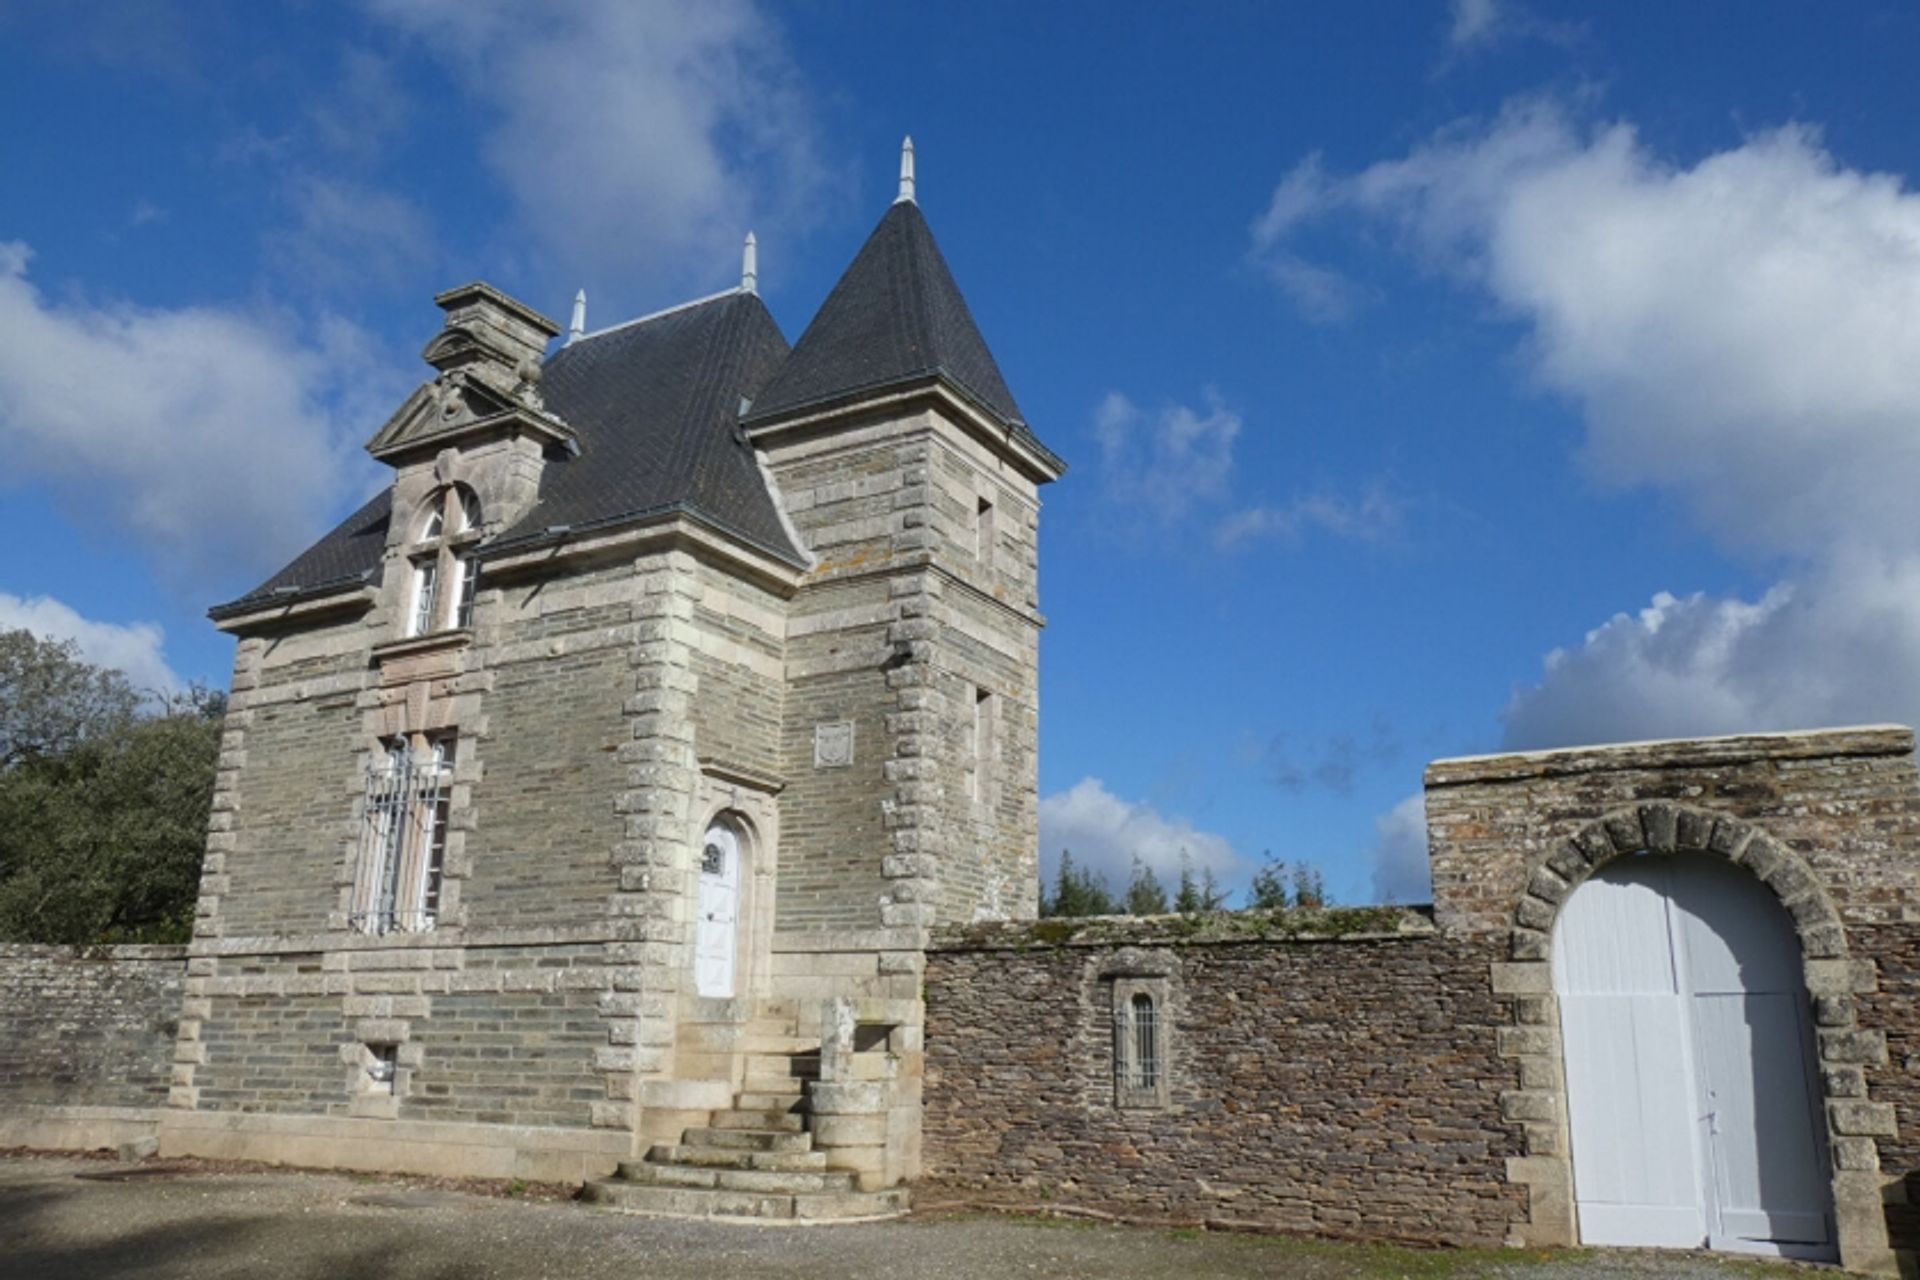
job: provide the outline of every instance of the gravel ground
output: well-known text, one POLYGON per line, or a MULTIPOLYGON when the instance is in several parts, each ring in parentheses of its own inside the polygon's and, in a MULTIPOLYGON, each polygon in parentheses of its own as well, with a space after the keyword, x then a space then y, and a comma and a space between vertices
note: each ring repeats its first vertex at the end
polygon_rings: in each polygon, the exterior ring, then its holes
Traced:
POLYGON ((714 1277, 885 1277, 1137 1277, 1141 1280, 1282 1276, 1318 1280, 1485 1277, 1501 1280, 1629 1280, 1650 1275, 1685 1280, 1797 1280, 1802 1268, 1682 1254, 1431 1251, 1325 1244, 1246 1235, 1084 1225, 982 1215, 932 1215, 884 1224, 784 1227, 656 1220, 625 1216, 566 1202, 531 1202, 407 1185, 399 1180, 308 1173, 171 1171, 163 1164, 130 1165, 51 1158, 0 1158, 0 1275, 10 1280, 227 1280, 603 1280, 709 1280, 714 1277))

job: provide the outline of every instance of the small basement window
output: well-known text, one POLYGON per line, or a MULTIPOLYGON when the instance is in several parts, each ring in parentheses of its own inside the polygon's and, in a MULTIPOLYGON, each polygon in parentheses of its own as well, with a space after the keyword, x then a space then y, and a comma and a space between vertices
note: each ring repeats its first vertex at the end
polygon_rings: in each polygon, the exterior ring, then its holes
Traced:
POLYGON ((398 1062, 398 1046, 394 1044, 371 1044, 367 1046, 368 1054, 366 1069, 366 1092, 375 1094, 392 1095, 395 1091, 398 1062))

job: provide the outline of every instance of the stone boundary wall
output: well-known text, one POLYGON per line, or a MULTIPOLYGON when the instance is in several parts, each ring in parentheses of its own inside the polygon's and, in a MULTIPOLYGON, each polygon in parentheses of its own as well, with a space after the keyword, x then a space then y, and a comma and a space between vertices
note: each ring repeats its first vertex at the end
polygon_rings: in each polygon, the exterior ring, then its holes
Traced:
POLYGON ((1525 1151, 1510 1173, 1528 1192, 1528 1211, 1514 1232, 1530 1244, 1572 1244, 1577 1235, 1557 1002, 1553 994, 1549 938, 1561 907, 1587 877, 1617 856, 1684 854, 1720 859, 1746 870, 1775 894, 1797 930, 1816 1031, 1840 1260, 1848 1270, 1889 1274, 1920 1252, 1920 1023, 1920 786, 1912 730, 1898 726, 1863 727, 1588 747, 1435 761, 1425 772, 1425 797, 1436 920, 1448 936, 1489 942, 1501 958, 1489 976, 1493 989, 1509 997, 1514 1022, 1501 1033, 1502 1051, 1526 1082, 1501 1103, 1522 1126, 1525 1151))
POLYGON ((1041 1208, 1080 1207, 1141 1221, 1217 1224, 1335 1237, 1500 1246, 1524 1208, 1525 1190, 1507 1182, 1507 1161, 1521 1153, 1522 1128, 1504 1118, 1499 1098, 1519 1086, 1516 1064, 1498 1053, 1498 1031, 1512 1012, 1487 979, 1499 942, 1442 936, 1419 911, 1377 909, 962 926, 938 930, 928 957, 923 1205, 953 1199, 1041 1208), (1115 1090, 1115 986, 1162 990, 1163 1106, 1115 1090))
POLYGON ((128 946, 89 948, 0 944, 0 1147, 88 1148, 111 1145, 154 1133, 168 1092, 173 1044, 185 975, 186 946, 128 946))

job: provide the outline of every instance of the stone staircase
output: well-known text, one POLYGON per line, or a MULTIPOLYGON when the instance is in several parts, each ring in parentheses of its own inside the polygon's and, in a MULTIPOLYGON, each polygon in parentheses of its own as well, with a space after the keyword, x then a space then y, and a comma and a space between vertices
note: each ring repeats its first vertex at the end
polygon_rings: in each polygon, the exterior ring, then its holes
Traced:
MULTIPOLYGON (((731 1218, 789 1222, 874 1220, 905 1213, 910 1195, 905 1187, 862 1191, 854 1173, 828 1169, 826 1153, 816 1150, 808 1128, 807 1089, 818 1076, 820 1045, 794 1036, 790 1025, 758 1020, 731 1028, 744 1058, 745 1076, 730 1108, 713 1112, 706 1125, 686 1129, 677 1143, 655 1143, 643 1160, 620 1163, 616 1177, 588 1183, 585 1199, 626 1212, 659 1216, 731 1218)), ((713 1055, 721 1052, 709 1027, 693 1036, 689 1054, 713 1055)))

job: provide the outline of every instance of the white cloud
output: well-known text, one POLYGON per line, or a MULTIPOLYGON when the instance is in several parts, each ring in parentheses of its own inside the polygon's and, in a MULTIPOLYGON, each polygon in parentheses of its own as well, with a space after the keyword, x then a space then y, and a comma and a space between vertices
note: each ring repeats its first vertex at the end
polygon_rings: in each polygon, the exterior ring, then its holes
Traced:
POLYGON ((137 690, 165 694, 183 690, 187 684, 168 664, 163 653, 164 633, 158 624, 139 622, 125 625, 88 620, 65 603, 47 596, 21 597, 0 591, 0 630, 26 630, 45 640, 72 640, 87 662, 123 671, 137 690))
POLYGON ((1431 885, 1424 794, 1416 793, 1403 799, 1390 810, 1376 818, 1376 843, 1371 853, 1373 889, 1379 902, 1418 903, 1431 901, 1431 885))
POLYGON ((1660 596, 1643 613, 1605 622, 1578 648, 1550 655, 1540 685, 1519 692, 1506 712, 1509 746, 1920 717, 1920 526, 1911 515, 1920 477, 1920 280, 1920 198, 1897 177, 1844 168, 1806 126, 1769 130, 1686 165, 1656 156, 1627 123, 1584 129, 1555 101, 1518 103, 1490 126, 1449 128, 1403 158, 1329 178, 1311 156, 1283 184, 1253 237, 1256 254, 1289 254, 1298 229, 1337 212, 1392 231, 1426 265, 1485 292, 1528 326, 1530 366, 1543 384, 1580 405, 1587 427, 1583 458, 1602 482, 1665 492, 1731 551, 1788 564, 1787 576, 1759 601, 1660 596))
POLYGON ((1850 560, 1777 585, 1756 602, 1694 594, 1681 600, 1662 592, 1638 613, 1617 615, 1589 633, 1578 648, 1555 650, 1546 657, 1540 682, 1516 691, 1503 714, 1507 747, 1529 749, 1572 744, 1891 721, 1920 723, 1920 556, 1891 561, 1850 560))
POLYGON ((214 307, 159 309, 47 299, 28 279, 29 248, 19 242, 0 242, 0 435, 13 481, 48 481, 85 527, 130 534, 165 576, 196 588, 214 576, 268 571, 299 548, 371 474, 356 446, 399 394, 362 332, 340 321, 318 321, 303 327, 264 311, 214 307))
POLYGON ((389 287, 403 284, 438 265, 430 218, 412 199, 344 177, 300 174, 285 181, 282 198, 293 208, 294 225, 267 235, 266 249, 294 278, 294 287, 303 294, 346 287, 389 287))
POLYGON ((1192 509, 1225 499, 1232 470, 1234 444, 1243 424, 1240 415, 1225 406, 1216 392, 1207 390, 1205 412, 1180 404, 1168 404, 1148 413, 1120 392, 1110 392, 1095 411, 1094 428, 1100 451, 1101 479, 1109 499, 1132 506, 1143 519, 1166 523, 1180 519, 1192 509))
POLYGON ((508 0, 366 0, 375 15, 419 39, 423 51, 446 62, 483 107, 469 114, 487 162, 518 207, 520 222, 568 287, 583 282, 596 296, 658 286, 660 276, 712 280, 725 276, 754 217, 779 223, 790 233, 807 218, 828 187, 816 151, 812 107, 773 18, 750 0, 585 0, 564 6, 527 6, 508 0))
POLYGON ((1403 504, 1383 486, 1375 483, 1354 498, 1323 492, 1300 497, 1280 506, 1260 505, 1234 512, 1220 522, 1215 533, 1216 545, 1229 550, 1261 537, 1294 542, 1315 531, 1359 541, 1380 541, 1398 533, 1404 513, 1403 504))
POLYGON ((1123 891, 1135 856, 1169 883, 1178 876, 1184 856, 1197 872, 1211 868, 1220 877, 1236 869, 1240 860, 1226 837, 1198 829, 1184 819, 1163 815, 1151 805, 1126 801, 1108 791, 1099 779, 1087 777, 1068 790, 1043 797, 1038 805, 1043 874, 1051 877, 1062 851, 1070 851, 1076 863, 1102 874, 1113 891, 1123 891))
POLYGON ((1485 42, 1494 36, 1501 22, 1502 14, 1496 0, 1451 0, 1450 9, 1449 44, 1457 49, 1466 48, 1485 42))

